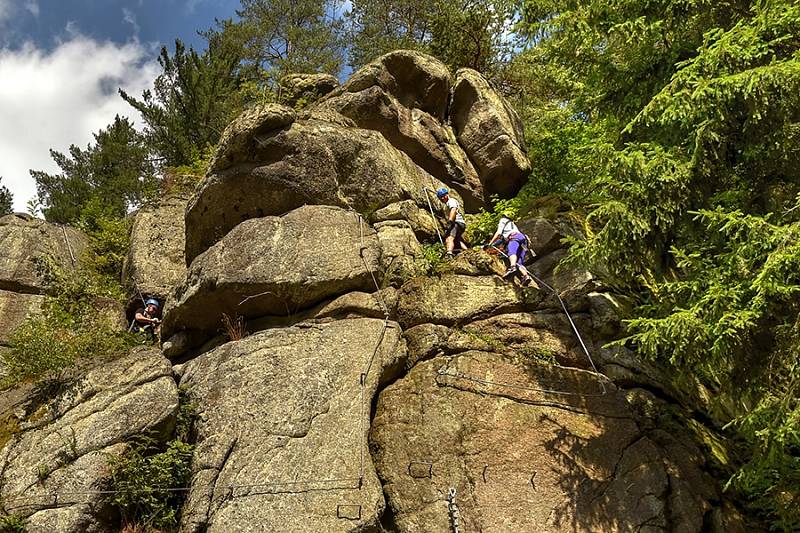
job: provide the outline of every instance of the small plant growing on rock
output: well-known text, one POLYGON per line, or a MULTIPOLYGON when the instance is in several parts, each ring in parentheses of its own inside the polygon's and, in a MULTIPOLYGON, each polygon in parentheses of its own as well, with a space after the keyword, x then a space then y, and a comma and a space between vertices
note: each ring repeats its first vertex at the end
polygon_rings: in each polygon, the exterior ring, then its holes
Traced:
POLYGON ((26 533, 27 531, 25 520, 21 515, 15 514, 9 514, 11 515, 0 516, 0 533, 26 533))
POLYGON ((245 329, 244 318, 240 316, 232 318, 228 315, 223 313, 222 318, 223 327, 228 338, 232 341, 237 341, 243 339, 247 334, 245 329))

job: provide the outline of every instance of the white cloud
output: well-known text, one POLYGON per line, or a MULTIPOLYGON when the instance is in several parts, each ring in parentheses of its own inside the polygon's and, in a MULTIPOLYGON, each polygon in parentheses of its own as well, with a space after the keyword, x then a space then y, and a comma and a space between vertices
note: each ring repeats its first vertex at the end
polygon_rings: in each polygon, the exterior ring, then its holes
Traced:
POLYGON ((10 18, 13 12, 12 0, 0 0, 0 23, 1 23, 10 18))
POLYGON ((135 38, 136 37, 137 39, 140 32, 140 27, 137 22, 136 16, 131 10, 127 8, 122 8, 123 16, 123 21, 131 25, 133 29, 135 38))
POLYGON ((40 13, 40 9, 37 0, 25 0, 24 4, 24 8, 31 13, 34 17, 38 17, 40 13))
POLYGON ((14 194, 14 210, 24 211, 27 201, 35 195, 35 184, 29 173, 30 168, 52 172, 58 170, 49 155, 49 147, 65 153, 71 143, 84 148, 93 140, 92 133, 107 126, 117 114, 140 120, 136 111, 120 98, 116 89, 122 86, 129 94, 137 95, 150 86, 159 70, 151 49, 137 42, 131 42, 123 45, 109 42, 99 42, 73 32, 52 51, 42 51, 29 42, 18 49, 0 49, 0 120, 0 174, 2 181, 14 194))

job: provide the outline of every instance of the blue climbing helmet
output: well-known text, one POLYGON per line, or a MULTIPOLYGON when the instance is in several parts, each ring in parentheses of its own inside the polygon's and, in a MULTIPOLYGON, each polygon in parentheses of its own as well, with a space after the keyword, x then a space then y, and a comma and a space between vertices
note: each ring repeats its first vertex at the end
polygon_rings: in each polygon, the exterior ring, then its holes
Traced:
POLYGON ((443 187, 439 188, 436 192, 437 197, 440 199, 447 195, 448 195, 449 192, 447 188, 443 187))
POLYGON ((157 308, 160 308, 160 304, 159 304, 158 300, 151 298, 145 302, 145 306, 153 305, 157 308))

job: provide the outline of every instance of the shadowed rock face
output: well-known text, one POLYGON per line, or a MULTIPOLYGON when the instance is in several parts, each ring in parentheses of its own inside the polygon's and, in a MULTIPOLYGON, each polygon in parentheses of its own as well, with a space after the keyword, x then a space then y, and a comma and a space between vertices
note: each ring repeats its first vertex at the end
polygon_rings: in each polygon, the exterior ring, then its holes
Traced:
POLYGON ((222 346, 186 364, 181 381, 198 407, 197 450, 194 455, 192 488, 183 512, 181 532, 278 531, 340 532, 376 530, 385 505, 381 485, 375 473, 367 447, 370 407, 375 391, 406 355, 398 324, 377 319, 354 319, 320 323, 307 322, 293 327, 268 330, 222 346))
POLYGON ((0 400, 9 409, 2 415, 6 423, 13 417, 15 430, 0 450, 0 493, 6 513, 19 513, 28 517, 28 531, 108 531, 114 519, 106 498, 99 494, 87 494, 83 492, 103 490, 108 487, 108 456, 120 456, 127 447, 123 442, 151 429, 168 432, 174 424, 178 403, 178 394, 170 365, 158 351, 142 349, 114 361, 98 362, 65 391, 43 405, 38 405, 32 394, 13 403, 4 401, 15 397, 14 389, 2 393, 0 400), (53 493, 59 493, 59 506, 53 508, 53 493))
POLYGON ((594 375, 578 370, 512 360, 494 353, 470 351, 451 357, 439 357, 419 364, 406 376, 381 393, 371 431, 376 467, 383 481, 397 532, 450 531, 446 500, 449 487, 455 487, 461 527, 467 531, 538 531, 545 532, 620 531, 701 531, 705 514, 718 495, 711 480, 701 471, 702 455, 691 443, 661 431, 641 432, 625 399, 611 384, 605 384, 609 394, 604 396, 594 375), (544 394, 533 389, 558 389, 578 396, 544 394))
POLYGON ((58 266, 65 268, 74 268, 79 258, 86 248, 88 242, 84 233, 69 227, 57 226, 23 214, 11 214, 0 218, 0 289, 17 292, 37 294, 43 293, 45 288, 44 281, 37 275, 34 259, 41 256, 50 256, 58 266))
POLYGON ((184 215, 188 197, 179 195, 165 198, 153 205, 142 208, 135 215, 131 229, 129 250, 123 269, 123 280, 127 287, 129 298, 141 306, 140 295, 144 297, 156 297, 163 302, 175 286, 182 282, 186 275, 184 215))
POLYGON ((456 74, 450 113, 450 119, 458 141, 476 168, 484 185, 487 196, 496 194, 502 197, 510 197, 518 192, 531 170, 530 163, 527 157, 522 124, 517 114, 503 98, 493 90, 484 77, 472 69, 461 69, 456 74))

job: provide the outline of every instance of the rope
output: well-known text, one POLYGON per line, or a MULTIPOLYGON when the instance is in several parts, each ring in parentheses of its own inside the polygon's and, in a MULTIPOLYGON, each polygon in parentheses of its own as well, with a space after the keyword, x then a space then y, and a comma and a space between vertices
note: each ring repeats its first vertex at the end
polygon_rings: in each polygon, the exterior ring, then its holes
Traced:
POLYGON ((435 216, 428 192, 428 189, 425 187, 421 187, 425 195, 433 221, 434 227, 436 231, 437 236, 441 245, 444 246, 444 242, 440 232, 436 216, 435 216))
MULTIPOLYGON (((599 372, 583 339, 569 312, 567 307, 557 290, 526 269, 525 270, 534 280, 548 290, 556 297, 584 353, 601 388, 602 393, 580 393, 576 392, 524 386, 512 384, 495 382, 481 378, 477 376, 472 376, 459 372, 449 372, 445 371, 447 364, 443 365, 437 372, 437 376, 445 376, 474 382, 486 385, 521 390, 525 390, 547 394, 569 396, 592 397, 601 397, 607 395, 607 390, 602 378, 602 374, 599 372)), ((492 246, 498 253, 506 258, 509 256, 493 245, 492 246)))
POLYGON ((69 252, 72 266, 75 267, 76 263, 76 260, 66 231, 66 227, 62 225, 61 227, 66 245, 69 252))

